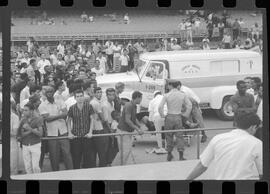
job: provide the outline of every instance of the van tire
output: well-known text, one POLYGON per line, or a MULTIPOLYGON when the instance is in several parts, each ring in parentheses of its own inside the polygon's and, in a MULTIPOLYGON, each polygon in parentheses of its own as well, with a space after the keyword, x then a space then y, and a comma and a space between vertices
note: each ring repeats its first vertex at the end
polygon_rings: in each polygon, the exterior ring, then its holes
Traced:
POLYGON ((230 97, 232 96, 226 96, 223 98, 222 105, 221 109, 217 109, 216 112, 217 116, 222 120, 227 121, 232 121, 234 117, 234 114, 232 112, 228 111, 226 111, 226 109, 230 100, 230 97))

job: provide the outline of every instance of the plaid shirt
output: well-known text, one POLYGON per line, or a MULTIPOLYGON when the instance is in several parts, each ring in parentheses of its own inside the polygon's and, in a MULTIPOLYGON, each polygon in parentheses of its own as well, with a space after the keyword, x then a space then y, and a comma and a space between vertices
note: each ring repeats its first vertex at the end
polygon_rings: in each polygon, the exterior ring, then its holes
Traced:
POLYGON ((68 112, 68 117, 70 117, 71 118, 73 123, 72 134, 79 137, 83 137, 84 136, 89 132, 90 128, 91 121, 90 116, 95 113, 92 107, 89 103, 85 102, 84 102, 82 110, 79 109, 77 105, 77 103, 71 106, 68 112))

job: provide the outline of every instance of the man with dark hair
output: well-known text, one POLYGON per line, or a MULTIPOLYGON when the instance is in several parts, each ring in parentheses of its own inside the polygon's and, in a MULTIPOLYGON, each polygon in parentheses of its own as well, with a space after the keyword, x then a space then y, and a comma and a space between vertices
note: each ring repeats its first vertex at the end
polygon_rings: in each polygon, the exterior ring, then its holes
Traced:
MULTIPOLYGON (((159 112, 162 118, 164 118, 165 117, 165 122, 164 127, 165 130, 173 130, 182 129, 183 127, 182 120, 182 116, 186 117, 187 118, 190 114, 192 107, 192 105, 187 95, 184 93, 178 90, 178 88, 182 85, 180 81, 173 81, 169 82, 168 87, 170 91, 169 93, 165 94, 159 106, 159 112), (165 103, 167 106, 167 113, 166 118, 164 114, 164 107, 165 103), (185 107, 185 111, 183 113, 183 107, 185 107)), ((179 160, 185 160, 184 155, 183 157, 184 151, 185 141, 183 136, 183 132, 178 132, 174 133, 166 133, 167 151, 168 152, 167 159, 170 162, 173 158, 172 152, 174 147, 174 143, 173 139, 174 135, 176 136, 177 148, 177 149, 179 153, 179 160)))
POLYGON ((89 104, 92 99, 93 99, 94 95, 95 82, 89 81, 88 81, 84 83, 83 87, 84 93, 84 97, 85 101, 89 102, 89 104))
POLYGON ((82 161, 82 168, 88 168, 95 167, 95 162, 93 159, 93 143, 91 138, 93 129, 93 117, 94 111, 91 105, 84 101, 84 94, 82 90, 75 90, 74 95, 77 103, 71 106, 68 112, 68 126, 69 136, 73 138, 71 141, 71 152, 73 161, 74 169, 79 169, 81 166, 82 161))
MULTIPOLYGON (((39 111, 41 115, 44 119, 47 130, 47 137, 64 137, 68 136, 68 132, 66 122, 65 120, 67 115, 67 109, 63 101, 59 100, 55 101, 53 96, 54 94, 54 90, 52 87, 48 87, 45 93, 47 99, 41 103, 39 107, 39 111)), ((70 143, 68 139, 48 139, 48 145, 49 153, 52 169, 54 172, 59 170, 60 157, 60 153, 62 154, 64 163, 65 163, 66 169, 72 169, 73 167, 72 160, 70 152, 70 143)))
POLYGON ((23 157, 25 168, 27 174, 36 173, 40 173, 41 171, 39 166, 39 162, 41 151, 41 139, 43 131, 42 130, 43 121, 41 117, 38 117, 34 115, 34 111, 35 107, 30 103, 28 103, 24 105, 23 114, 23 118, 20 123, 18 131, 18 135, 22 144, 23 148, 23 157))
POLYGON ((117 84, 116 82, 115 89, 115 95, 114 104, 114 108, 117 112, 121 113, 121 109, 122 103, 121 98, 119 96, 124 90, 125 88, 125 84, 122 82, 118 82, 117 84))
POLYGON ((68 95, 67 95, 64 93, 66 89, 66 87, 63 81, 58 81, 55 83, 55 87, 56 91, 54 95, 55 100, 59 100, 66 101, 68 99, 68 95))
POLYGON ((23 109, 24 105, 28 103, 30 99, 30 97, 34 95, 35 94, 41 97, 41 93, 42 87, 38 85, 31 85, 29 90, 30 94, 29 98, 25 99, 24 100, 20 102, 20 108, 23 109))
POLYGON ((262 169, 262 141, 254 137, 254 136, 260 123, 260 119, 255 113, 251 112, 249 113, 245 113, 241 115, 236 115, 236 122, 237 128, 229 132, 220 134, 215 136, 209 143, 200 157, 200 162, 194 169, 187 178, 188 180, 192 180, 196 178, 206 171, 212 161, 214 161, 215 165, 214 179, 221 180, 239 180, 258 179, 262 177, 263 170, 262 169))
MULTIPOLYGON (((94 97, 90 102, 95 112, 93 122, 94 120, 94 127, 93 134, 101 134, 108 133, 108 130, 106 126, 104 124, 103 126, 104 120, 104 116, 102 110, 102 105, 101 101, 102 95, 102 90, 100 87, 96 87, 95 89, 94 87, 94 97)), ((108 147, 108 142, 109 138, 107 137, 95 137, 93 138, 94 148, 94 158, 96 159, 97 154, 99 158, 99 167, 105 167, 107 164, 107 160, 106 156, 108 147)))
POLYGON ((236 123, 236 117, 244 113, 255 112, 256 110, 254 102, 254 98, 252 94, 246 92, 246 84, 243 80, 239 80, 236 85, 238 90, 235 95, 231 97, 230 101, 231 107, 232 105, 232 110, 234 113, 234 127, 236 123))
MULTIPOLYGON (((141 104, 142 98, 142 93, 138 91, 134 91, 132 94, 132 99, 130 102, 126 102, 123 109, 121 117, 119 123, 119 129, 124 132, 132 132, 136 130, 141 136, 143 133, 141 126, 137 118, 136 119, 137 105, 141 104)), ((123 151, 122 149, 123 157, 123 161, 124 165, 129 163, 130 156, 132 152, 132 136, 130 135, 125 135, 122 140, 123 146, 123 151)), ((120 157, 119 153, 116 157, 115 162, 118 166, 120 163, 120 157)))

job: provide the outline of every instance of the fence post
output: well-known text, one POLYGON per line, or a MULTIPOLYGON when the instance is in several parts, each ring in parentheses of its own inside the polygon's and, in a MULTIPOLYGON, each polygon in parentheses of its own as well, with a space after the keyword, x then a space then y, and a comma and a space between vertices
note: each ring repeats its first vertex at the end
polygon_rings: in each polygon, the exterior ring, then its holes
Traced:
POLYGON ((120 153, 121 165, 123 165, 123 136, 121 133, 120 138, 120 153))
POLYGON ((200 153, 200 135, 201 131, 197 131, 197 159, 199 159, 200 153))

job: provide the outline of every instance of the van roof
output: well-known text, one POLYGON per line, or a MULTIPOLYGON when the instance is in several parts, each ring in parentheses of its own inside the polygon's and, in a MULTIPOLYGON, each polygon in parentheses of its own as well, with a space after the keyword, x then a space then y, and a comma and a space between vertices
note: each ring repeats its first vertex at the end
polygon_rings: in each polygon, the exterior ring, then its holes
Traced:
POLYGON ((192 59, 199 60, 218 58, 218 59, 227 58, 233 58, 252 57, 258 57, 261 55, 258 53, 253 51, 238 49, 219 49, 215 50, 190 50, 170 51, 166 51, 148 52, 141 55, 140 58, 146 60, 166 60, 170 61, 183 60, 188 60, 192 59))

